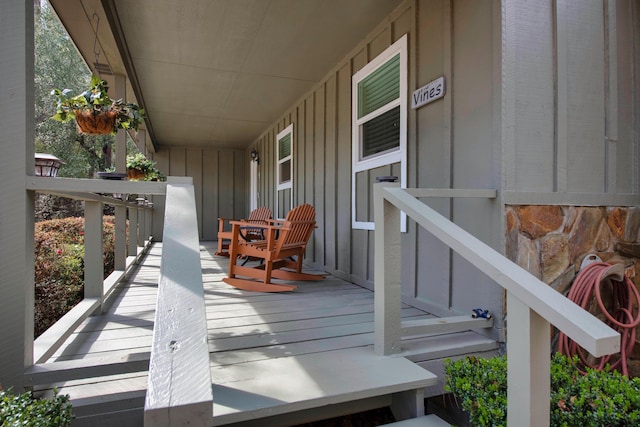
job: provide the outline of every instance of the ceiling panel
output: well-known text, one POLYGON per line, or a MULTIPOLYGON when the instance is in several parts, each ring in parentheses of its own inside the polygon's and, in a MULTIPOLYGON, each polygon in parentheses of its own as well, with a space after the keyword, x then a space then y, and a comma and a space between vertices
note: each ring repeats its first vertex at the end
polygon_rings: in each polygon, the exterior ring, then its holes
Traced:
POLYGON ((115 71, 128 73, 136 96, 148 113, 148 128, 155 145, 187 146, 192 145, 233 145, 239 148, 247 147, 300 99, 399 5, 401 0, 78 0, 50 0, 87 62, 93 64, 93 35, 95 23, 92 19, 94 12, 103 17, 99 24, 100 42, 103 54, 101 60, 107 61, 115 71))

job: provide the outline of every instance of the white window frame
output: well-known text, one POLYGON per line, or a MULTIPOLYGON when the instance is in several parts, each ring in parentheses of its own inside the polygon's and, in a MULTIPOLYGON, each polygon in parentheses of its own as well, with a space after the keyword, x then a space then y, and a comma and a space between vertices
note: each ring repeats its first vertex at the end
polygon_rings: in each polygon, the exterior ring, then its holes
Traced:
POLYGON ((276 156, 276 211, 276 217, 278 216, 277 212, 279 212, 278 199, 279 201, 278 192, 279 191, 290 189, 290 205, 293 206, 293 191, 294 169, 294 142, 293 123, 277 134, 275 142, 276 156), (290 134, 290 155, 282 159, 279 159, 279 141, 288 134, 290 134), (281 184, 280 171, 280 164, 290 160, 290 180, 281 184))
MULTIPOLYGON (((406 156, 407 150, 407 114, 408 94, 407 35, 405 34, 399 39, 356 73, 352 76, 352 192, 351 196, 352 202, 352 228, 356 229, 375 230, 374 222, 356 220, 356 174, 367 170, 400 162, 401 173, 399 178, 401 188, 406 188, 407 166, 406 156), (358 119, 358 84, 383 65, 398 54, 400 55, 400 93, 399 98, 358 119), (398 106, 400 107, 400 128, 398 149, 378 153, 365 159, 361 159, 361 134, 362 124, 398 106)), ((403 212, 401 225, 402 231, 406 231, 406 216, 403 212)))

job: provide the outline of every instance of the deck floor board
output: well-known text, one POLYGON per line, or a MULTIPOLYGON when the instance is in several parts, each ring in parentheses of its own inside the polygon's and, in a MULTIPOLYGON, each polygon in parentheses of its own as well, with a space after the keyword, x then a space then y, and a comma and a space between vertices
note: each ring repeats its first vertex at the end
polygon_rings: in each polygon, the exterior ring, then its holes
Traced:
MULTIPOLYGON (((374 310, 373 292, 331 276, 320 282, 300 283, 296 291, 289 293, 269 294, 241 291, 221 282, 226 275, 228 258, 214 256, 215 242, 201 244, 201 258, 209 339, 210 361, 213 377, 219 377, 224 367, 276 358, 308 355, 373 346, 374 310)), ((136 353, 150 353, 157 293, 161 244, 157 242, 135 271, 129 274, 127 280, 108 299, 103 313, 86 319, 47 363, 66 360, 87 360, 98 357, 112 357, 136 353)), ((84 405, 106 402, 118 395, 132 396, 131 405, 138 404, 146 389, 147 371, 102 377, 72 380, 55 384, 42 385, 36 388, 44 391, 55 386, 64 394, 69 394, 82 413, 84 405)), ((433 316, 415 308, 402 306, 403 319, 421 319, 433 316)))

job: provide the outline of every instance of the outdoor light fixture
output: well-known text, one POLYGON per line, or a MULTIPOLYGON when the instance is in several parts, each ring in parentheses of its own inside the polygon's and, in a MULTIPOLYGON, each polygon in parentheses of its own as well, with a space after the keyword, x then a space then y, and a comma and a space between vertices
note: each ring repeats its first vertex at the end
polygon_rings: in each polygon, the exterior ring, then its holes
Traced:
POLYGON ((61 165, 66 163, 54 156, 49 154, 39 153, 35 153, 35 176, 56 177, 57 173, 61 165))
POLYGON ((251 154, 250 152, 252 160, 256 162, 259 162, 259 155, 256 149, 252 149, 251 154))

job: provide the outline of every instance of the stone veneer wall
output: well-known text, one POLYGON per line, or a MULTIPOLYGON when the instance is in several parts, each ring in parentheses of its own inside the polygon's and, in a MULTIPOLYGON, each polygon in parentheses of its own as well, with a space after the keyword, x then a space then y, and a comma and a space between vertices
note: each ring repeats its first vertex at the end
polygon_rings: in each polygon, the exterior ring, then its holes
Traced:
POLYGON ((582 261, 586 255, 594 253, 607 263, 624 263, 626 268, 625 273, 637 286, 640 282, 640 269, 638 249, 640 222, 640 207, 592 207, 532 205, 528 206, 508 206, 506 210, 506 256, 563 294, 568 289, 579 270, 582 261))

